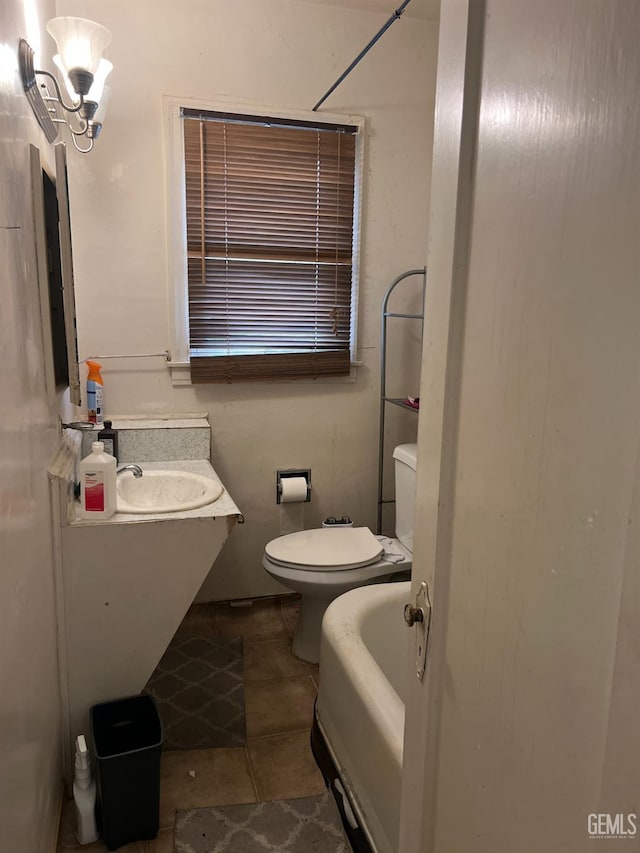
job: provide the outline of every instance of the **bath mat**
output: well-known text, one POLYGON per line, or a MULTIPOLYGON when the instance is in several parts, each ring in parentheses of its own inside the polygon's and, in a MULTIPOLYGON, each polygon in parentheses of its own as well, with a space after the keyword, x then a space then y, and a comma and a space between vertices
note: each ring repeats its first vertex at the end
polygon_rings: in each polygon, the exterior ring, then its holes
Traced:
POLYGON ((322 795, 307 798, 179 811, 176 818, 174 853, 273 853, 350 853, 350 848, 343 831, 338 811, 330 792, 322 795))
POLYGON ((165 750, 246 746, 246 728, 243 671, 243 653, 242 638, 185 636, 173 639, 151 677, 145 689, 156 701, 163 727, 165 750))

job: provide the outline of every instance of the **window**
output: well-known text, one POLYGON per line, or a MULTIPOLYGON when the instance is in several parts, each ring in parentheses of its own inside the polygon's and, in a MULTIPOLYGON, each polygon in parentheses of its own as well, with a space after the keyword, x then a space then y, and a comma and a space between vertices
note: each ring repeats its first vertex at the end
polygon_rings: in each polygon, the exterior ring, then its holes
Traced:
POLYGON ((192 383, 200 383, 345 375, 349 373, 354 332, 354 205, 358 124, 329 124, 185 109, 181 110, 184 144, 189 351, 192 383))

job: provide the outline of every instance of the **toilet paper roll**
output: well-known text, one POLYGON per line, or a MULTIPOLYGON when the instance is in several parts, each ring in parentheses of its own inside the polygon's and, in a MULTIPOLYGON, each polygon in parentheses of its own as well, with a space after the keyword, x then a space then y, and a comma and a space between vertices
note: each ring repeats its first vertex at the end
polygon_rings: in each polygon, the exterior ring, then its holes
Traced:
POLYGON ((307 480, 303 477, 285 477, 281 479, 281 503, 293 503, 305 501, 307 496, 307 480))
POLYGON ((304 508, 307 495, 307 480, 303 477, 285 477, 280 480, 282 485, 280 512, 280 534, 284 535, 302 530, 304 525, 304 508))

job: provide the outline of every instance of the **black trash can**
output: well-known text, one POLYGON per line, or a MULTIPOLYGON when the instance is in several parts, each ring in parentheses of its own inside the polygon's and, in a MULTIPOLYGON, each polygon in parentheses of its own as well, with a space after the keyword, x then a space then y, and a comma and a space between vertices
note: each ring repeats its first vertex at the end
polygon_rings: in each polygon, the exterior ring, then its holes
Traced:
POLYGON ((98 812, 101 817, 101 835, 109 850, 114 850, 128 843, 156 838, 159 826, 160 764, 162 741, 162 726, 153 697, 146 695, 139 695, 92 706, 90 710, 91 735, 97 767, 98 812))

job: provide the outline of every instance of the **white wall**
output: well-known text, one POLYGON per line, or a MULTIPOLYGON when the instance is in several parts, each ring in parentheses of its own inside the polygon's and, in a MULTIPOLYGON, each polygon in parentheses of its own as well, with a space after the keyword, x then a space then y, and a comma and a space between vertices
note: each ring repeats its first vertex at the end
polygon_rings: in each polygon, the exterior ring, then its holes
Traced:
MULTIPOLYGON (((440 436, 436 414, 420 421, 419 452, 431 451, 434 465, 420 468, 414 584, 423 577, 432 581, 433 620, 427 673, 429 702, 409 734, 428 729, 424 752, 414 736, 408 760, 427 766, 427 796, 413 813, 422 816, 422 838, 401 850, 537 853, 581 853, 592 850, 638 849, 639 840, 589 840, 589 813, 638 814, 640 748, 636 722, 640 687, 639 537, 640 443, 640 248, 637 224, 640 218, 640 62, 636 48, 640 27, 640 8, 635 0, 538 0, 487 0, 481 56, 470 50, 469 101, 480 78, 479 117, 471 107, 462 145, 475 148, 474 168, 463 170, 455 230, 455 264, 445 268, 440 239, 430 246, 433 303, 441 310, 429 313, 425 353, 446 345, 447 365, 424 358, 423 388, 444 389, 445 430, 440 436)), ((444 189, 460 158, 447 133, 453 100, 446 97, 457 70, 454 56, 443 48, 436 121, 432 217, 442 224, 456 200, 444 189)), ((461 53, 472 43, 456 24, 466 4, 449 0, 442 4, 442 36, 464 35, 461 53)), ((416 784, 407 770, 407 789, 416 784)))
MULTIPOLYGON (((360 524, 375 525, 376 509, 380 306, 384 288, 400 271, 425 264, 431 135, 436 49, 436 24, 407 16, 395 24, 326 105, 329 111, 362 114, 367 120, 359 347, 363 363, 355 384, 262 384, 174 388, 161 360, 108 362, 104 371, 107 412, 126 413, 208 410, 213 428, 213 462, 246 517, 247 525, 234 529, 205 591, 208 598, 263 595, 280 589, 261 569, 262 546, 280 531, 275 495, 276 468, 311 467, 314 488, 312 503, 305 508, 308 527, 330 514, 350 513, 360 524)), ((92 155, 75 157, 70 168, 80 355, 163 351, 169 345, 161 97, 165 95, 236 99, 277 107, 310 109, 388 17, 342 7, 277 0, 257 0, 102 2, 98 0, 58 0, 60 14, 79 14, 101 22, 112 31, 112 96, 104 130, 92 155)), ((406 325, 395 344, 398 374, 405 378, 397 396, 417 393, 419 373, 418 335, 406 325)), ((415 440, 415 416, 404 412, 390 417, 393 439, 415 440)))
POLYGON ((44 365, 37 282, 29 162, 29 142, 41 147, 43 160, 52 162, 52 151, 38 127, 22 89, 17 70, 17 39, 24 36, 34 48, 45 39, 43 23, 54 14, 53 2, 9 0, 0 6, 0 247, 0 279, 3 291, 0 306, 0 396, 2 400, 0 431, 0 752, 3 761, 0 776, 0 849, 9 853, 49 853, 53 849, 62 785, 59 702, 57 676, 56 635, 49 498, 46 469, 57 446, 55 399, 49 404, 44 385, 44 365))

